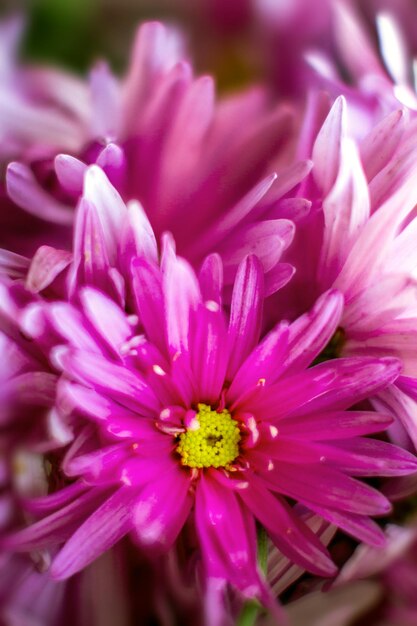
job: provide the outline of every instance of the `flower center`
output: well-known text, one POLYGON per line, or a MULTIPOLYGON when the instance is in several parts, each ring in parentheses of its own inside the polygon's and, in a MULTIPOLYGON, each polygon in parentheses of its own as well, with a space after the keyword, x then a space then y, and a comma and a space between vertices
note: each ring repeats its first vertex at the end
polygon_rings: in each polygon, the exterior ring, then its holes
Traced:
POLYGON ((208 405, 199 404, 197 414, 193 426, 179 436, 179 443, 176 450, 182 456, 182 464, 193 468, 216 467, 227 467, 235 460, 239 453, 240 429, 237 421, 232 418, 229 412, 225 409, 220 413, 211 409, 208 405))

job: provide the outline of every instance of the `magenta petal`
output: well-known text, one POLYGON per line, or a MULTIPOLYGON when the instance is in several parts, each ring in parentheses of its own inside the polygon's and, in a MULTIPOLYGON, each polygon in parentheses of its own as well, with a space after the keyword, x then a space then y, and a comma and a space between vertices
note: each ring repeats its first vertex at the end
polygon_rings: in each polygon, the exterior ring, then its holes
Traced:
POLYGON ((269 296, 275 293, 286 285, 291 279, 296 272, 296 268, 292 265, 288 263, 279 263, 265 275, 265 297, 269 296))
POLYGON ((341 145, 341 156, 340 169, 333 187, 323 201, 324 230, 319 265, 317 269, 322 286, 330 286, 337 276, 361 230, 369 218, 370 212, 370 204, 368 187, 355 143, 350 139, 343 139, 341 145))
POLYGON ((25 257, 7 250, 0 248, 0 275, 4 274, 12 278, 25 278, 30 265, 30 260, 25 257))
POLYGON ((341 142, 345 131, 346 117, 346 103, 344 97, 339 96, 336 100, 317 137, 313 150, 312 157, 314 164, 313 174, 324 195, 328 193, 332 187, 336 179, 339 168, 341 155, 341 142))
POLYGON ((292 372, 310 365, 314 359, 326 346, 335 332, 340 321, 343 309, 344 300, 342 294, 336 290, 330 290, 319 298, 311 310, 300 317, 290 325, 290 345, 289 354, 286 365, 288 372, 292 372))
POLYGON ((90 76, 90 84, 94 114, 93 121, 92 119, 94 136, 106 142, 115 138, 118 134, 120 130, 120 118, 121 114, 120 107, 120 88, 116 79, 111 73, 107 64, 103 62, 99 62, 92 70, 90 76))
POLYGON ((123 266, 128 265, 124 268, 127 274, 130 270, 128 263, 132 258, 137 257, 143 258, 153 263, 157 264, 158 260, 158 248, 154 232, 145 211, 139 202, 133 200, 128 203, 127 208, 127 219, 122 230, 119 243, 119 247, 120 261, 123 266))
POLYGON ((3 539, 1 543, 3 548, 21 551, 29 551, 60 543, 66 540, 76 529, 84 518, 96 509, 97 505, 109 491, 99 488, 85 492, 68 504, 63 505, 55 512, 28 527, 21 530, 3 539))
POLYGON ((316 414, 311 414, 307 416, 291 417, 280 420, 279 425, 279 432, 280 436, 311 440, 336 440, 379 432, 386 429, 393 422, 393 418, 387 414, 378 413, 373 411, 341 411, 339 412, 320 412, 316 414))
POLYGON ((399 476, 406 475, 417 471, 417 459, 414 455, 399 447, 385 442, 368 438, 355 438, 338 441, 333 444, 334 456, 331 462, 333 466, 340 468, 344 471, 352 475, 369 476, 399 476))
POLYGON ((72 254, 66 251, 54 249, 49 246, 41 246, 36 252, 32 260, 27 276, 26 285, 29 290, 35 292, 39 292, 51 285, 56 278, 68 267, 72 260, 72 254))
POLYGON ((233 290, 229 329, 229 349, 230 357, 227 376, 231 379, 244 360, 256 345, 259 338, 263 303, 263 272, 259 261, 253 256, 249 256, 242 261, 239 267, 233 290))
POLYGON ((319 464, 297 465, 286 462, 276 462, 274 468, 263 476, 263 480, 268 484, 269 488, 301 502, 309 506, 310 502, 324 507, 361 515, 380 515, 390 513, 391 507, 389 501, 381 494, 371 487, 350 477, 335 469, 319 464))
POLYGON ((114 437, 123 439, 128 438, 138 441, 151 439, 160 434, 154 425, 154 420, 144 418, 136 412, 130 411, 117 403, 89 388, 61 379, 58 389, 58 406, 63 412, 68 414, 75 410, 83 414, 86 419, 90 418, 104 426, 108 433, 114 437))
POLYGON ((249 480, 249 487, 241 492, 240 496, 256 517, 267 530, 276 546, 289 558, 306 569, 318 575, 327 576, 334 574, 336 570, 325 547, 307 525, 303 523, 285 502, 276 498, 264 487, 259 479, 251 476, 249 480))
MULTIPOLYGON (((265 386, 259 392, 259 396, 256 400, 256 409, 265 420, 272 419, 278 420, 291 415, 301 415, 326 410, 343 410, 378 391, 396 379, 400 370, 400 362, 395 359, 387 358, 380 359, 362 358, 347 358, 328 361, 279 382, 269 387, 265 386)), ((251 410, 252 399, 244 409, 251 410)))
POLYGON ((69 207, 62 205, 40 187, 36 180, 34 175, 29 167, 21 163, 11 163, 8 167, 6 180, 8 193, 12 199, 16 204, 37 217, 46 221, 61 225, 71 225, 74 217, 73 210, 69 207))
POLYGON ((55 172, 60 183, 65 190, 77 197, 82 194, 84 176, 87 166, 81 161, 69 155, 60 154, 55 157, 55 172))
POLYGON ((405 377, 399 377, 400 386, 392 385, 380 392, 372 401, 373 406, 379 410, 391 413, 396 419, 399 424, 403 427, 413 443, 417 448, 417 405, 416 401, 417 397, 414 380, 411 385, 409 382, 404 386, 404 380, 408 381, 413 380, 405 377))
POLYGON ((48 313, 54 327, 56 331, 74 347, 89 352, 103 353, 103 350, 93 336, 81 313, 77 308, 66 302, 54 302, 50 307, 48 313))
POLYGON ((95 206, 86 199, 82 199, 79 204, 76 216, 74 236, 74 262, 69 281, 69 288, 70 296, 75 295, 77 287, 86 284, 93 285, 112 295, 118 295, 119 290, 112 277, 112 269, 110 258, 115 255, 114 245, 109 246, 106 241, 100 217, 95 206))
POLYGON ((102 231, 106 250, 110 263, 113 264, 116 257, 117 245, 117 239, 122 230, 124 220, 127 216, 127 208, 116 189, 112 185, 100 167, 93 165, 87 169, 84 179, 84 200, 92 204, 95 208, 102 231))
POLYGON ((116 357, 120 357, 121 351, 125 342, 132 336, 132 328, 127 319, 126 315, 116 303, 104 294, 95 289, 89 288, 85 288, 80 291, 80 298, 85 312, 95 330, 99 333, 104 344, 110 347, 116 357))
POLYGON ((80 476, 88 483, 95 485, 100 484, 114 484, 119 482, 123 463, 131 451, 131 444, 118 444, 110 446, 104 446, 89 453, 74 455, 64 458, 62 465, 63 470, 67 476, 72 477, 80 476))
POLYGON ((27 511, 34 515, 44 515, 52 512, 57 509, 61 508, 74 500, 90 488, 81 481, 77 481, 66 487, 52 494, 32 499, 25 499, 24 506, 27 511))
POLYGON ((221 485, 208 473, 200 478, 196 492, 196 520, 197 530, 203 550, 203 557, 207 576, 227 580, 238 587, 242 591, 258 595, 260 588, 256 560, 256 545, 253 521, 244 510, 234 492, 221 485))
POLYGON ((172 464, 170 469, 161 476, 155 479, 142 490, 133 510, 133 525, 135 534, 140 545, 150 550, 152 554, 162 551, 167 551, 173 544, 184 524, 191 509, 192 499, 189 492, 190 482, 190 474, 175 464, 172 464))
POLYGON ((221 257, 217 254, 214 253, 206 257, 202 265, 199 275, 199 280, 203 301, 210 300, 220 305, 222 302, 223 278, 223 267, 221 257))
POLYGON ((310 509, 314 511, 330 522, 358 540, 374 546, 381 547, 385 546, 386 542, 385 536, 383 530, 372 520, 368 517, 334 510, 319 506, 314 503, 308 505, 310 509))
POLYGON ((218 249, 222 257, 224 266, 225 282, 230 284, 235 276, 238 265, 244 257, 250 254, 256 255, 261 262, 264 272, 268 272, 276 266, 281 257, 283 252, 290 244, 293 238, 295 229, 294 224, 288 220, 276 219, 278 220, 265 220, 255 224, 240 228, 236 234, 227 238, 226 243, 218 249))
POLYGON ((362 140, 360 148, 361 158, 367 178, 370 182, 379 171, 389 163, 398 147, 399 142, 404 131, 405 121, 405 111, 401 110, 397 110, 386 116, 380 123, 376 125, 366 137, 362 140))
POLYGON ((165 327, 164 310, 164 301, 161 276, 157 266, 144 259, 133 259, 131 268, 133 287, 133 293, 138 314, 148 337, 159 349, 164 354, 167 350, 167 343, 165 327))
POLYGON ((135 408, 139 411, 151 412, 158 411, 159 403, 152 391, 140 376, 139 372, 134 372, 124 367, 115 364, 96 354, 58 347, 53 354, 57 366, 65 371, 67 375, 88 386, 93 386, 96 390, 117 400, 126 406, 135 408))
POLYGON ((246 359, 236 373, 230 386, 227 392, 227 400, 231 405, 238 401, 239 397, 243 395, 258 384, 267 385, 274 383, 281 374, 284 360, 283 357, 287 354, 289 333, 288 324, 284 322, 280 324, 266 336, 263 340, 246 359))
POLYGON ((107 499, 77 530, 66 543, 54 560, 51 569, 51 575, 54 579, 59 580, 68 578, 85 567, 114 545, 118 541, 132 529, 132 505, 137 495, 131 488, 124 486, 107 499))
POLYGON ((163 289, 166 311, 166 324, 168 343, 171 350, 174 354, 188 349, 190 315, 191 311, 195 309, 201 298, 198 282, 196 277, 191 267, 185 260, 175 256, 172 252, 168 250, 163 259, 163 289))
POLYGON ((218 241, 228 237, 233 230, 247 217, 257 204, 266 194, 278 176, 276 174, 272 174, 260 182, 252 189, 230 210, 220 219, 216 221, 215 225, 207 230, 188 251, 188 255, 200 254, 206 249, 211 249, 213 246, 213 241, 218 241))
POLYGON ((190 347, 190 366, 195 380, 196 400, 213 404, 217 402, 224 385, 227 363, 227 354, 224 348, 227 342, 227 333, 225 319, 222 311, 215 302, 209 302, 198 308, 192 324, 190 347))

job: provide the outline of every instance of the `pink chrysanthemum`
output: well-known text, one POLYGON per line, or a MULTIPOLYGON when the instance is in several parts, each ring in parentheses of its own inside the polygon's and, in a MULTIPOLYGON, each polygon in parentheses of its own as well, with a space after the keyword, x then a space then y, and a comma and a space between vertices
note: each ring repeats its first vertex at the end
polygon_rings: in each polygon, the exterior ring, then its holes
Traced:
MULTIPOLYGON (((198 279, 187 262, 176 256, 170 237, 165 237, 160 268, 157 263, 155 243, 144 221, 126 222, 125 237, 118 241, 111 220, 111 205, 105 204, 99 214, 92 201, 81 203, 76 226, 74 259, 67 273, 71 303, 36 298, 17 315, 22 331, 52 359, 52 365, 61 372, 56 409, 74 433, 74 441, 54 471, 71 484, 45 498, 28 503, 31 511, 43 519, 3 540, 3 548, 28 550, 66 542, 52 563, 51 575, 59 579, 75 574, 130 532, 141 548, 155 554, 169 550, 186 524, 196 526, 206 583, 229 582, 244 594, 269 600, 256 563, 255 519, 262 524, 281 551, 305 569, 327 576, 336 570, 324 546, 286 501, 288 496, 362 540, 380 545, 384 534, 368 516, 388 513, 390 503, 374 489, 357 480, 355 476, 402 475, 416 470, 415 458, 392 445, 362 437, 385 428, 392 422, 389 416, 370 411, 346 411, 352 405, 390 384, 398 376, 399 364, 395 359, 362 358, 344 359, 306 369, 325 346, 338 326, 343 302, 339 292, 332 291, 324 295, 310 312, 289 326, 281 322, 260 342, 265 274, 257 257, 250 256, 241 261, 234 286, 228 320, 222 309, 222 263, 216 254, 205 259, 198 279), (135 240, 128 233, 135 226, 142 236, 135 240), (120 270, 109 266, 109 258, 120 270)), ((36 266, 28 273, 33 281, 36 266)))
MULTIPOLYGON (((102 63, 94 68, 88 88, 91 92, 89 115, 90 124, 83 143, 78 149, 56 150, 53 157, 9 164, 6 180, 8 195, 13 202, 31 215, 35 222, 31 231, 31 240, 27 243, 28 217, 20 209, 4 206, 0 216, 5 222, 3 245, 15 251, 32 253, 39 245, 48 243, 60 248, 69 248, 74 209, 83 190, 84 175, 90 164, 97 164, 104 171, 125 202, 136 199, 141 203, 158 238, 166 229, 174 234, 179 252, 197 268, 206 254, 214 252, 234 257, 235 265, 250 251, 269 258, 265 264, 271 289, 292 276, 293 268, 276 265, 281 252, 292 241, 293 224, 283 229, 283 219, 299 220, 308 212, 309 202, 297 196, 296 188, 312 167, 308 160, 293 164, 291 148, 293 108, 286 105, 272 106, 264 89, 256 88, 217 100, 213 78, 209 76, 194 77, 192 67, 179 52, 178 37, 160 23, 146 23, 139 29, 128 74, 119 82, 102 63)), ((225 275, 226 283, 234 278, 228 268, 225 275)))
MULTIPOLYGON (((271 316, 280 315, 292 319, 304 311, 322 292, 334 287, 344 294, 344 306, 339 329, 322 358, 333 358, 337 356, 394 356, 402 360, 402 375, 416 377, 417 319, 415 269, 417 265, 414 242, 417 223, 414 209, 417 199, 415 191, 416 163, 416 123, 409 120, 406 111, 396 111, 387 116, 360 142, 355 142, 348 134, 346 103, 343 97, 336 100, 317 135, 312 130, 323 101, 312 102, 309 121, 301 138, 301 149, 311 151, 314 166, 313 171, 302 192, 313 201, 310 217, 298 228, 293 244, 284 258, 297 268, 294 278, 271 306, 271 316), (308 147, 313 136, 312 148, 308 147)), ((392 433, 402 445, 417 445, 416 406, 398 387, 391 387, 382 394, 377 408, 395 414, 409 435, 399 437, 398 426, 392 433)))

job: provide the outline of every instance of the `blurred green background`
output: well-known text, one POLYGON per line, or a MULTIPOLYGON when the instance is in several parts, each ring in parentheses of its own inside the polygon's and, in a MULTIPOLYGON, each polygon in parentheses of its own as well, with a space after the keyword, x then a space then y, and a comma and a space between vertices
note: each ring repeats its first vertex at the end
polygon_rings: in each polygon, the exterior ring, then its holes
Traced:
POLYGON ((138 23, 147 19, 162 19, 180 27, 185 37, 197 72, 210 72, 216 76, 218 88, 222 91, 232 89, 246 84, 259 75, 256 52, 249 46, 250 38, 247 31, 250 20, 243 9, 249 0, 222 0, 240 16, 226 31, 220 29, 211 11, 213 5, 210 0, 0 0, 0 16, 20 13, 26 18, 26 29, 22 49, 22 57, 33 62, 52 63, 79 73, 85 74, 97 58, 106 58, 116 73, 121 73, 128 62, 130 50, 138 23))
POLYGON ((181 5, 173 0, 96 0, 0 0, 0 12, 2 17, 13 14, 20 13, 24 15, 27 23, 26 33, 22 51, 24 57, 35 61, 51 62, 79 72, 85 72, 98 57, 107 57, 116 71, 124 68, 137 23, 148 18, 162 18, 169 19, 173 9, 181 5))

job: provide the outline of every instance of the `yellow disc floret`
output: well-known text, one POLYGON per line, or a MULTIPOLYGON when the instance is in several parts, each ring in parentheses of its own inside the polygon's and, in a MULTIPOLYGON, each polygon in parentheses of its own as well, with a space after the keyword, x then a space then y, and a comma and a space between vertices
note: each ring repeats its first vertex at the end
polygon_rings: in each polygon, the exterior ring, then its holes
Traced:
POLYGON ((229 412, 225 409, 221 412, 213 411, 209 405, 199 404, 193 427, 179 435, 179 443, 176 450, 182 456, 182 464, 193 468, 220 467, 228 468, 239 454, 240 429, 237 421, 232 418, 229 412))

